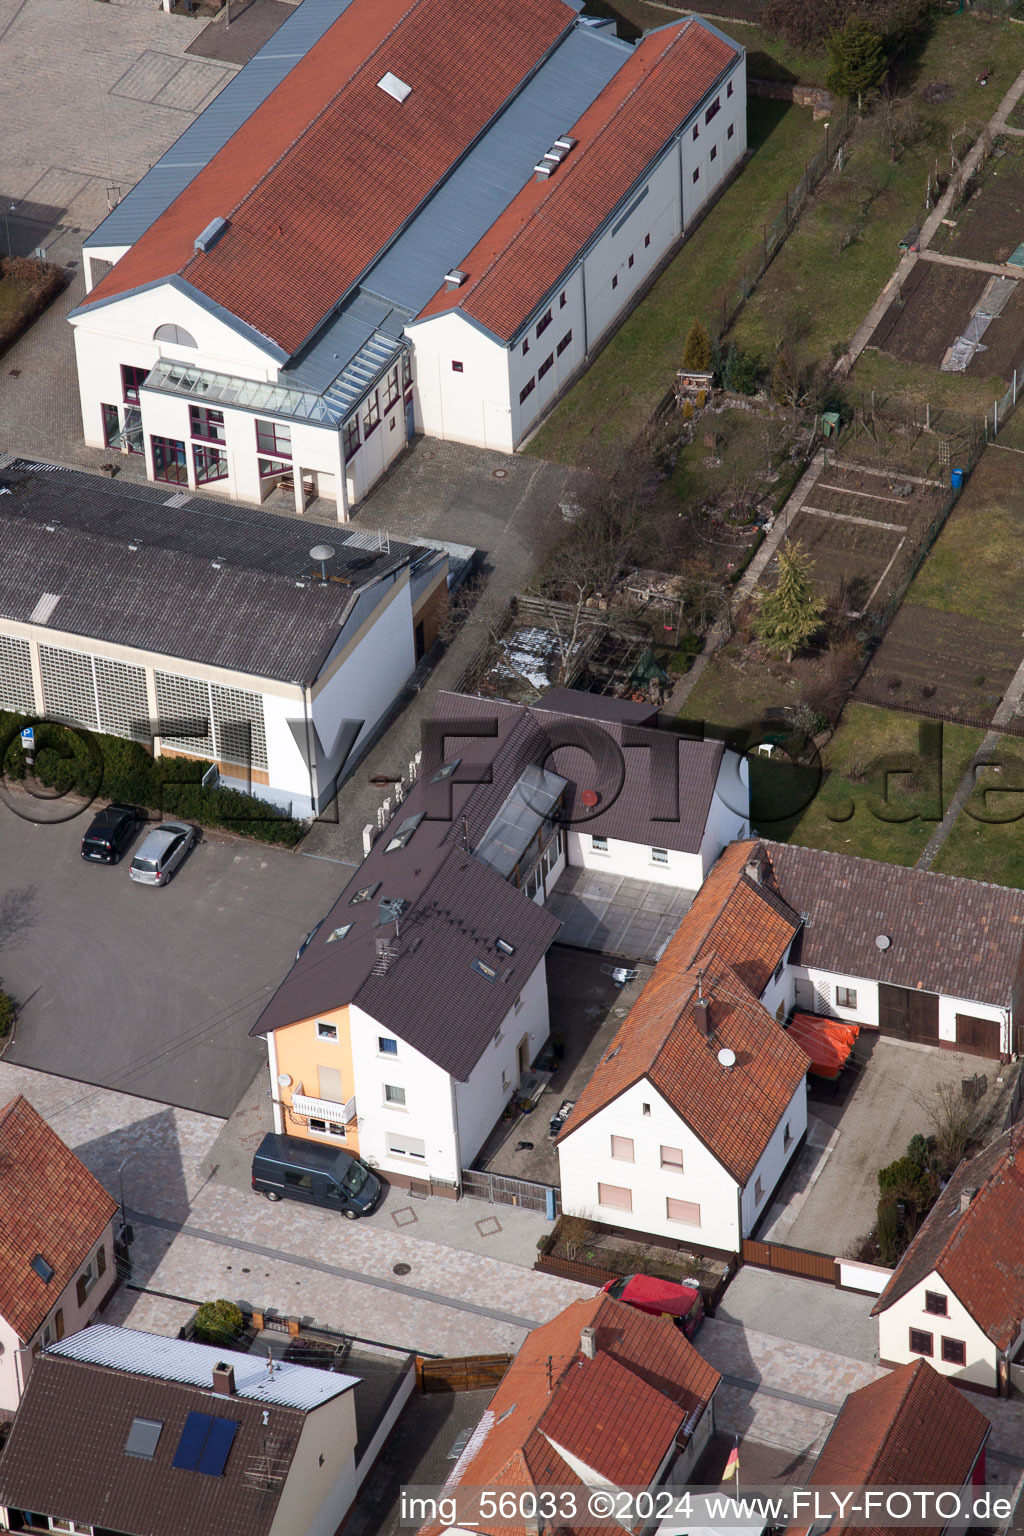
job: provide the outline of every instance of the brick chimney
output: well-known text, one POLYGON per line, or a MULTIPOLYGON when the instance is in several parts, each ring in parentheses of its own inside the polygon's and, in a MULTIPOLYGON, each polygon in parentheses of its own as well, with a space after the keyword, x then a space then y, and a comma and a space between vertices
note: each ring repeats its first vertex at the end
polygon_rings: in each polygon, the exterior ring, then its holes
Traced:
POLYGON ((596 1329, 590 1325, 581 1329, 580 1344, 581 1353, 587 1358, 592 1359, 596 1358, 596 1329))
POLYGON ((233 1365, 223 1362, 219 1362, 214 1365, 212 1372, 212 1383, 214 1391, 221 1395, 232 1396, 236 1395, 235 1379, 233 1365))
POLYGON ((696 998, 693 1007, 694 1021, 699 1033, 705 1037, 710 1037, 712 1030, 710 1010, 710 1000, 706 998, 696 998))

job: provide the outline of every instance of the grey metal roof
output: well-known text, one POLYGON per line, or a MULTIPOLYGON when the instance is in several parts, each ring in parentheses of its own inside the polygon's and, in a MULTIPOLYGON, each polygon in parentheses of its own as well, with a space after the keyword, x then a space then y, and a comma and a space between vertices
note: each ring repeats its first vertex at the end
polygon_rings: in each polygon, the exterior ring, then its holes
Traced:
POLYGON ((49 629, 288 682, 312 682, 345 626, 360 621, 359 596, 369 587, 384 600, 388 581, 412 561, 436 559, 435 553, 393 543, 391 550, 367 551, 361 542, 349 544, 342 529, 331 535, 336 552, 326 585, 319 579, 307 552, 314 535, 306 525, 187 497, 182 504, 165 489, 122 486, 76 472, 18 473, 17 464, 0 473, 0 617, 30 623, 44 593, 60 596, 44 618, 49 629))
MULTIPOLYGON (((213 1367, 225 1359, 223 1348, 104 1324, 95 1324, 51 1346, 50 1353, 76 1360, 199 1387, 211 1387, 213 1367)), ((359 1378, 278 1360, 270 1375, 265 1357, 231 1352, 228 1358, 233 1368, 237 1395, 252 1401, 309 1410, 355 1387, 359 1378)))
POLYGON ((347 8, 351 0, 303 0, 268 42, 226 86, 84 242, 84 248, 132 245, 158 218, 290 72, 314 44, 347 8))
POLYGON ((342 409, 347 408, 348 395, 344 386, 345 371, 366 347, 373 345, 376 337, 383 346, 400 342, 409 311, 395 309, 392 305, 370 294, 357 292, 322 326, 312 344, 305 347, 281 371, 282 382, 294 384, 302 388, 333 393, 329 387, 337 385, 342 409))
POLYGON ((362 281, 362 289, 417 313, 441 285, 445 274, 470 251, 531 176, 539 157, 584 113, 632 53, 630 46, 600 31, 577 25, 569 32, 428 201, 362 281))

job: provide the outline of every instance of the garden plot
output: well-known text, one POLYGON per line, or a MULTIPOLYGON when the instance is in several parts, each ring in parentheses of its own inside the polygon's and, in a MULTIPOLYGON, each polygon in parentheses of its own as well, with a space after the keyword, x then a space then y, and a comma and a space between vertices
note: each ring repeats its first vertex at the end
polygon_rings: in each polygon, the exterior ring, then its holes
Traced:
POLYGON ((1009 379, 1024 359, 1024 290, 1019 280, 995 278, 991 274, 922 259, 915 264, 899 292, 895 295, 871 338, 871 346, 903 362, 966 373, 973 377, 1009 379), (966 338, 974 338, 981 346, 961 344, 966 338), (986 321, 974 318, 982 313, 993 318, 986 321))
POLYGON ((913 705, 954 718, 989 720, 1020 663, 1022 642, 1018 628, 911 602, 903 602, 854 695, 858 701, 880 705, 913 705))
POLYGON ((1024 240, 1024 153, 1014 142, 1006 154, 989 159, 981 187, 970 200, 944 244, 945 251, 951 255, 995 263, 1006 263, 1024 240))
POLYGON ((939 487, 841 462, 828 468, 814 487, 794 521, 789 535, 813 555, 822 589, 856 618, 884 602, 937 511, 941 495, 939 487))

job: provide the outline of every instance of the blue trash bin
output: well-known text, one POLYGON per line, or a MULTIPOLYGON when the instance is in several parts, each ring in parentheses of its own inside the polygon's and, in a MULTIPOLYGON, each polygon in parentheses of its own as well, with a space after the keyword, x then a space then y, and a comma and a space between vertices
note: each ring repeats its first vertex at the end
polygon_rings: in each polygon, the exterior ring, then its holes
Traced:
POLYGON ((951 488, 958 489, 962 487, 964 478, 964 471, 960 468, 953 468, 951 472, 951 488))

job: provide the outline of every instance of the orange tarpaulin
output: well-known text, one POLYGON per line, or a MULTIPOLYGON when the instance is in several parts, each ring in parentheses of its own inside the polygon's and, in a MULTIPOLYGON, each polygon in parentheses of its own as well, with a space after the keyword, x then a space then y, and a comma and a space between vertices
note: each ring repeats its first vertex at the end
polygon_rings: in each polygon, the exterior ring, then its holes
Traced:
POLYGON ((811 1014, 796 1013, 789 1026, 789 1034, 806 1052, 810 1058, 810 1071, 815 1075, 835 1080, 846 1064, 859 1034, 858 1026, 811 1014))

